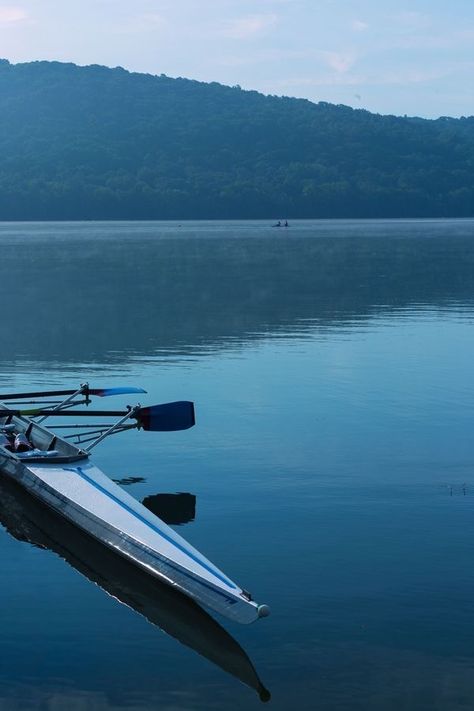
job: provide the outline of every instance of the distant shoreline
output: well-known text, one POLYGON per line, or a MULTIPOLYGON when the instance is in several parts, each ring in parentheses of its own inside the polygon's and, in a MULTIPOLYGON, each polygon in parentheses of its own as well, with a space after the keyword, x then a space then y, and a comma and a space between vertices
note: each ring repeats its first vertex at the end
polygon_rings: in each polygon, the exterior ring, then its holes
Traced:
MULTIPOLYGON (((125 224, 156 223, 171 224, 179 226, 185 226, 198 223, 202 224, 233 223, 259 223, 263 226, 272 228, 276 227, 271 218, 190 218, 182 219, 148 218, 109 218, 99 219, 95 218, 69 219, 21 219, 9 220, 0 218, 0 225, 39 224, 107 224, 112 223, 125 224)), ((321 218, 317 217, 311 218, 289 218, 287 227, 281 225, 279 229, 283 231, 297 224, 312 223, 365 223, 408 222, 463 222, 474 221, 474 216, 420 217, 347 217, 321 218)))

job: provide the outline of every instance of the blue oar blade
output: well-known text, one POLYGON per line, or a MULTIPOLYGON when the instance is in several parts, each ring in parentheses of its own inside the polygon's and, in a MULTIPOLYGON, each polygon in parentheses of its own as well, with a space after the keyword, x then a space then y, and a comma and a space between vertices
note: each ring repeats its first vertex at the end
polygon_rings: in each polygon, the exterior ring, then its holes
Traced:
POLYGON ((89 394, 94 395, 101 397, 105 397, 109 396, 125 394, 142 393, 146 393, 146 391, 139 387, 130 387, 124 386, 122 387, 114 387, 103 389, 92 389, 92 388, 88 390, 89 394))
POLYGON ((187 429, 195 425, 195 415, 193 402, 187 401, 179 401, 175 402, 157 405, 140 409, 137 418, 140 426, 147 431, 175 431, 187 429))

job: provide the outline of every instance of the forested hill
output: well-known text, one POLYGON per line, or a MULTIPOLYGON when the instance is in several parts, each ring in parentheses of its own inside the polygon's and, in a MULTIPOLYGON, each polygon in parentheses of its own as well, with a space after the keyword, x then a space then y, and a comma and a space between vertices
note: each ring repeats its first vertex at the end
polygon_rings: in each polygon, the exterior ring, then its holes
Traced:
POLYGON ((0 219, 133 219, 460 216, 474 215, 474 118, 428 120, 377 115, 347 107, 272 96, 218 84, 131 73, 119 68, 40 62, 13 65, 0 60, 0 219))

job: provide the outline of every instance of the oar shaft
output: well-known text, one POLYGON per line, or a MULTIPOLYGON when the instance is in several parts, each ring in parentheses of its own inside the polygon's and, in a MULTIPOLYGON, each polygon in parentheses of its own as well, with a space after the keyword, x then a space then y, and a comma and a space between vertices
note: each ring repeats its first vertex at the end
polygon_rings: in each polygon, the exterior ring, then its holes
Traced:
POLYGON ((61 410, 35 409, 25 409, 21 410, 17 409, 0 409, 0 418, 12 415, 19 416, 50 416, 59 417, 68 416, 91 417, 101 416, 108 417, 121 417, 129 413, 126 411, 112 411, 108 410, 102 411, 61 410))
POLYGON ((17 399, 28 398, 56 396, 66 396, 74 394, 77 390, 56 390, 52 391, 42 391, 34 392, 20 393, 0 394, 0 400, 17 399))

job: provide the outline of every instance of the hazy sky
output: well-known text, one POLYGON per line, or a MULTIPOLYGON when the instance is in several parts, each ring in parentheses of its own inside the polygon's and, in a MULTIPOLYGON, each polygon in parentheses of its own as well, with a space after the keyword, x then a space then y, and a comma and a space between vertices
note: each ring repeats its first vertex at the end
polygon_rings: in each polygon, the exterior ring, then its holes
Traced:
POLYGON ((273 94, 302 97, 366 108, 374 112, 415 115, 428 117, 474 115, 474 0, 272 0, 29 0, 7 3, 0 1, 0 56, 16 62, 44 59, 123 67, 129 70, 219 82, 273 94))

